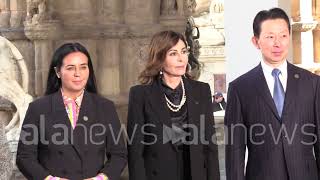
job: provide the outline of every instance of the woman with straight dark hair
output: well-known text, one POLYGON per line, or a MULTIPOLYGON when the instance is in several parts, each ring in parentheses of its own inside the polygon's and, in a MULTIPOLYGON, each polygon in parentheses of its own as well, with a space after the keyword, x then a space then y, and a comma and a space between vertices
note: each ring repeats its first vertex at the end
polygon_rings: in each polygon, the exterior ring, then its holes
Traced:
POLYGON ((29 180, 64 180, 68 179, 73 180, 104 180, 109 179, 114 180, 118 180, 122 171, 126 164, 127 160, 127 156, 124 141, 113 139, 120 133, 120 123, 113 102, 98 95, 95 80, 94 72, 90 56, 85 47, 78 43, 67 43, 58 48, 55 52, 53 56, 49 71, 47 86, 45 96, 38 99, 30 104, 23 123, 18 147, 16 163, 23 175, 29 180))
POLYGON ((183 35, 173 31, 163 31, 154 35, 149 46, 148 60, 145 68, 142 72, 139 77, 141 84, 130 88, 128 115, 128 120, 127 129, 129 138, 128 147, 129 180, 220 180, 217 147, 214 135, 215 134, 214 123, 211 101, 211 92, 208 84, 192 80, 188 72, 188 55, 187 44, 183 35))

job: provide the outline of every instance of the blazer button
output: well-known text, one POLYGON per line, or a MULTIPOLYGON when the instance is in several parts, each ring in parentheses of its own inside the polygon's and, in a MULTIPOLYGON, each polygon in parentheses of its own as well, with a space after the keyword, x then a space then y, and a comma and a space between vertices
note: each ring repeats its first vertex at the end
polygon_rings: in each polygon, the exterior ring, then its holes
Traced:
POLYGON ((157 176, 158 172, 157 174, 157 171, 153 170, 152 173, 154 176, 157 176))

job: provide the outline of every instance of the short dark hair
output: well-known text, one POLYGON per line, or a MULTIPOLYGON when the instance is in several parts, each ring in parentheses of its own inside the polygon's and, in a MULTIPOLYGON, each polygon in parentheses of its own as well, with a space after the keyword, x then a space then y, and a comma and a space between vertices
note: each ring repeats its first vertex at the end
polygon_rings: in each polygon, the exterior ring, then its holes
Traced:
POLYGON ((66 43, 59 47, 55 52, 52 58, 51 64, 49 70, 47 83, 47 87, 44 95, 48 95, 53 93, 57 91, 61 88, 61 79, 57 77, 55 70, 55 67, 59 72, 63 63, 63 59, 68 55, 71 53, 76 52, 80 52, 86 55, 86 56, 88 60, 89 76, 85 89, 90 92, 95 93, 97 93, 96 82, 92 62, 89 54, 87 50, 84 46, 79 43, 66 43))
POLYGON ((288 16, 284 10, 280 8, 274 8, 267 10, 263 10, 257 13, 257 14, 254 19, 253 24, 253 32, 255 37, 259 37, 261 32, 261 25, 264 21, 272 19, 281 19, 285 20, 288 26, 289 34, 291 30, 291 28, 290 21, 288 16))

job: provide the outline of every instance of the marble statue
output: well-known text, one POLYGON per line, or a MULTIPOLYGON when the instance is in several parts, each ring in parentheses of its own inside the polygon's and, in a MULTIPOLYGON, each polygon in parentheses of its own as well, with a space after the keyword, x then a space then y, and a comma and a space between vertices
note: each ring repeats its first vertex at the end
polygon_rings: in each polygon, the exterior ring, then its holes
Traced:
POLYGON ((26 22, 29 24, 37 24, 42 21, 47 20, 50 18, 49 13, 48 3, 47 0, 27 0, 27 11, 26 22))
POLYGON ((0 92, 0 96, 4 98, 13 103, 17 110, 14 114, 12 119, 5 126, 5 130, 8 141, 15 141, 19 139, 20 130, 28 105, 32 100, 34 98, 27 93, 28 89, 28 85, 29 81, 27 68, 24 60, 21 54, 15 46, 9 41, 5 38, 0 36, 0 79, 1 85, 0 92))

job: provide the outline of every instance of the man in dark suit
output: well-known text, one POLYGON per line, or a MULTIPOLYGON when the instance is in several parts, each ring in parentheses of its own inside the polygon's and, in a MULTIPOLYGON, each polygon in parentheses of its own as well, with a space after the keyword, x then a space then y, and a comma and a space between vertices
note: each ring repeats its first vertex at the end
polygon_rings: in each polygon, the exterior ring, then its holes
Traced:
POLYGON ((225 119, 225 130, 227 137, 226 152, 226 172, 227 180, 319 180, 320 176, 320 159, 319 154, 320 150, 319 141, 320 134, 319 127, 319 81, 317 76, 288 62, 287 57, 290 40, 290 27, 289 18, 283 10, 278 8, 261 11, 255 17, 253 24, 254 37, 252 39, 253 44, 261 51, 262 59, 260 64, 245 74, 241 76, 229 84, 228 97, 225 119), (245 161, 245 155, 246 147, 248 150, 248 160, 246 165, 245 161))

